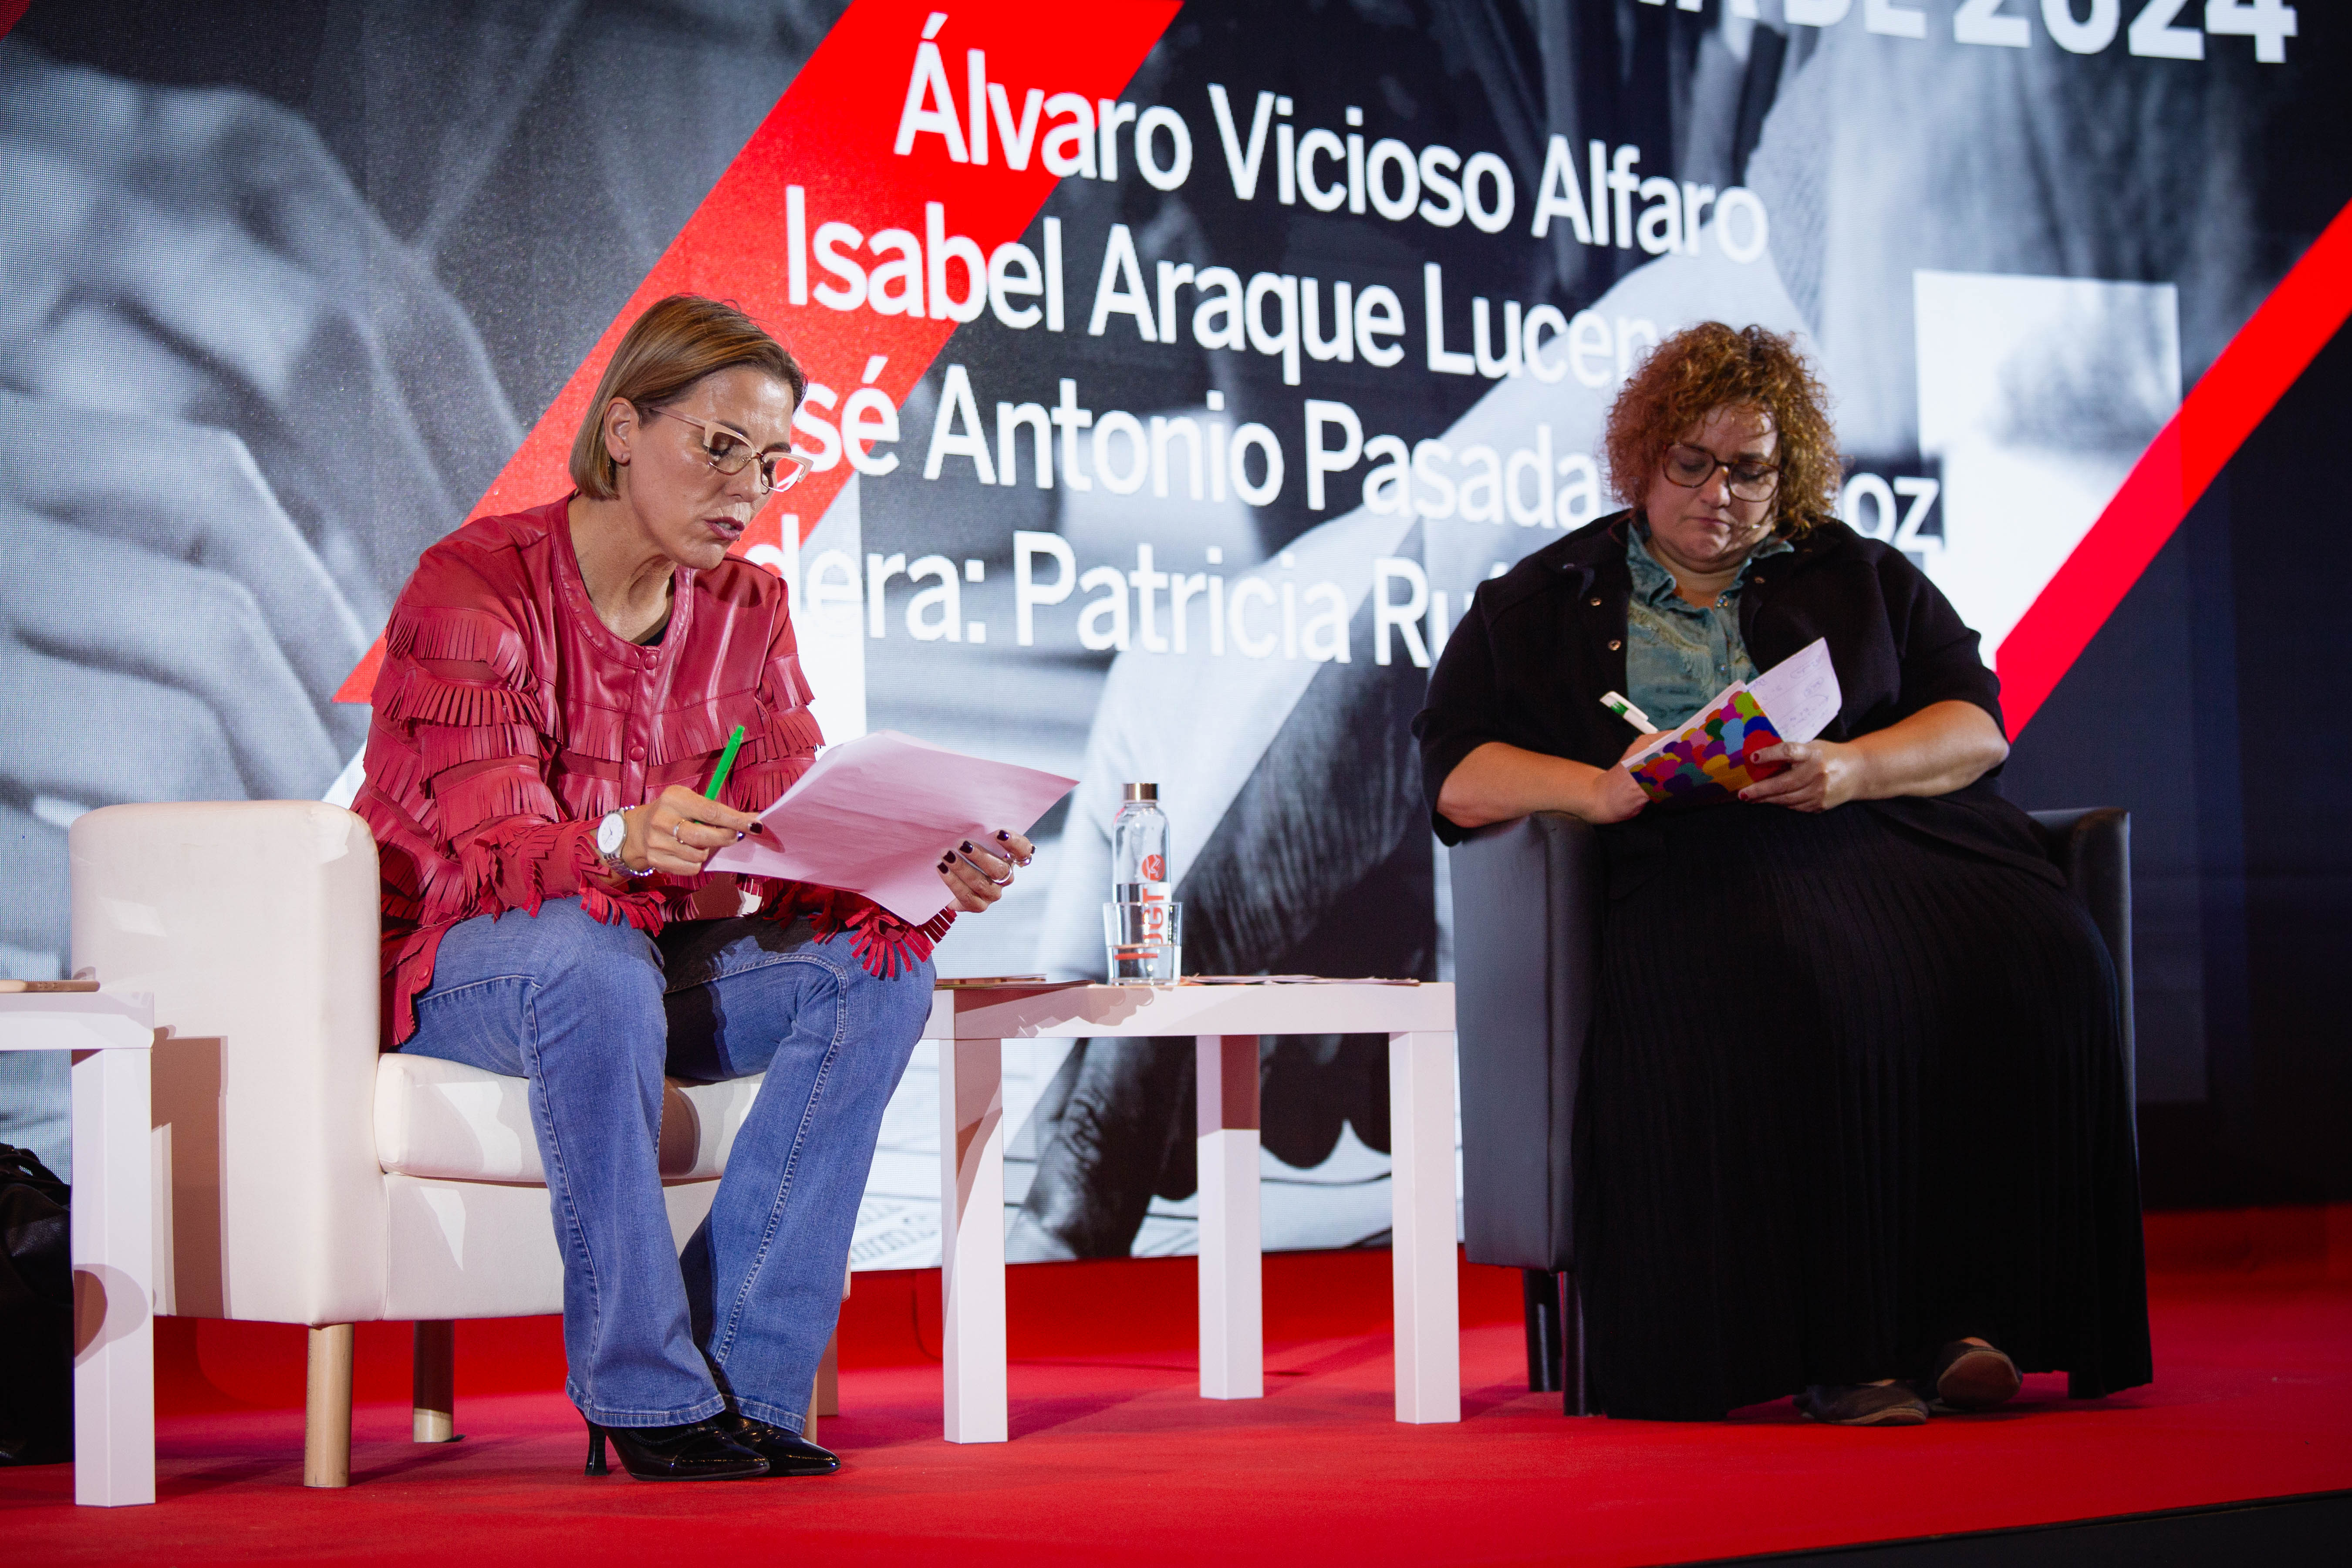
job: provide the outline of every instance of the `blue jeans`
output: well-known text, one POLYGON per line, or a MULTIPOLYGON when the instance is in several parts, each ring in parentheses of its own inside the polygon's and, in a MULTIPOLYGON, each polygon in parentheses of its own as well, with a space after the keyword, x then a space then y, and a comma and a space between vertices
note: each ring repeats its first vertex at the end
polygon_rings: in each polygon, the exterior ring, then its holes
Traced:
POLYGON ((752 919, 677 923, 653 939, 629 926, 598 923, 569 899, 455 926, 440 945, 431 988, 416 1000, 417 1030, 403 1049, 525 1079, 563 1261, 567 1393, 590 1421, 626 1427, 705 1419, 729 1407, 799 1433, 817 1366, 835 1325, 851 1235, 883 1115, 929 1013, 932 971, 927 963, 883 981, 866 971, 846 935, 820 942, 807 923, 752 919), (712 1209, 680 1257, 674 1252, 656 1160, 664 1072, 703 1082, 768 1074, 732 1148, 712 1209))

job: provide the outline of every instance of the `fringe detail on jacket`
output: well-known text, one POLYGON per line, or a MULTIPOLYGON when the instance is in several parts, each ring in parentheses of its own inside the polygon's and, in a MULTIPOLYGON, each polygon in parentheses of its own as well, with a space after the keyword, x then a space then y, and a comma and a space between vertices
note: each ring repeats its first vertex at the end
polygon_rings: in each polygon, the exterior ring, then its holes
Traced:
POLYGON ((956 910, 944 910, 919 927, 908 923, 859 894, 802 884, 788 884, 764 912, 768 918, 785 921, 805 916, 819 937, 826 940, 847 931, 862 965, 877 978, 890 979, 930 959, 936 942, 944 936, 954 921, 956 910))
POLYGON ((536 768, 541 755, 541 739, 536 731, 519 725, 489 725, 458 728, 421 723, 415 728, 412 737, 422 773, 428 777, 464 764, 502 758, 524 759, 536 768))
POLYGON ((624 892, 614 892, 593 879, 604 869, 603 857, 596 852, 591 833, 583 833, 577 839, 572 864, 582 910, 604 924, 626 923, 649 935, 657 935, 669 919, 666 906, 674 890, 662 877, 648 879, 660 886, 641 886, 624 892))
POLYGON ((412 662, 395 666, 397 677, 387 692, 381 679, 373 698, 377 721, 397 725, 425 723, 455 726, 496 725, 523 725, 536 731, 544 731, 541 705, 533 695, 507 688, 457 681, 431 674, 412 662))
MULTIPOLYGON (((665 710, 648 716, 642 732, 646 764, 655 768, 683 757, 705 757, 722 750, 738 723, 746 730, 746 742, 739 763, 813 751, 824 742, 820 727, 804 705, 776 709, 757 691, 744 690, 665 710)), ((619 763, 632 740, 630 714, 607 709, 593 709, 576 713, 562 742, 566 749, 584 756, 619 763)))
POLYGON ((535 768, 527 763, 478 764, 483 771, 453 780, 445 775, 433 781, 432 789, 443 833, 454 838, 506 817, 525 816, 546 821, 559 817, 554 797, 535 768))
POLYGON ((503 680, 510 680, 523 666, 522 638, 500 617, 482 610, 455 605, 414 608, 395 617, 385 634, 387 658, 458 660, 486 665, 503 680))

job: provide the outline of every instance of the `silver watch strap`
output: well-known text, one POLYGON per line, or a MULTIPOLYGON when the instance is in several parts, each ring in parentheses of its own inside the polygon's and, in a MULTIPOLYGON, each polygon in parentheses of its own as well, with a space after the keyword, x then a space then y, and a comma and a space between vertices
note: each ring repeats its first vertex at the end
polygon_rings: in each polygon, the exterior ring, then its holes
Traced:
MULTIPOLYGON (((623 857, 622 849, 625 847, 625 838, 622 846, 608 854, 599 849, 600 858, 614 872, 634 879, 640 879, 654 874, 654 868, 650 866, 643 871, 636 870, 629 867, 623 857)), ((607 815, 619 816, 617 812, 607 815)))

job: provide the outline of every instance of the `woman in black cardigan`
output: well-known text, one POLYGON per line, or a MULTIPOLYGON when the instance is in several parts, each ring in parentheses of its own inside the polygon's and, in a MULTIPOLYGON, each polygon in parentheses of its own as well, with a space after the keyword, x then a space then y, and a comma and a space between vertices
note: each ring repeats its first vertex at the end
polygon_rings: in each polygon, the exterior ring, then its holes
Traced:
POLYGON ((1415 727, 1439 837, 1540 810, 1566 810, 1603 826, 1609 899, 1579 1116, 1576 1233, 1591 1380, 1614 1415, 1701 1419, 1791 1393, 1816 1420, 1904 1426, 2007 1400, 2023 1371, 2066 1370, 2078 1396, 2127 1388, 2151 1377, 2133 1137, 2113 969, 2103 942, 1992 778, 2007 752, 1994 679, 1950 604, 1903 555, 1831 516, 1840 468, 1817 381, 1787 339, 1710 322, 1670 337, 1626 385, 1609 418, 1611 471, 1635 506, 1560 540, 1481 588, 1440 658, 1415 727), (1619 760, 1642 738, 1598 699, 1624 691, 1663 728, 1681 724, 1708 695, 1826 637, 1843 691, 1842 711, 1818 740, 1764 752, 1787 769, 1715 805, 1652 806, 1619 760))

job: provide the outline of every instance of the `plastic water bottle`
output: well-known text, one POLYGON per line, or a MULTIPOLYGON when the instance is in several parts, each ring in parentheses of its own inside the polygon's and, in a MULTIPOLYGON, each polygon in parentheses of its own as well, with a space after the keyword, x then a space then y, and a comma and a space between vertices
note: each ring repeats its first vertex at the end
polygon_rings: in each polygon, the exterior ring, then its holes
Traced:
POLYGON ((1169 825, 1157 802, 1157 785, 1150 783, 1130 783, 1124 784, 1124 797, 1112 824, 1112 900, 1117 902, 1165 903, 1171 892, 1168 864, 1169 825))

